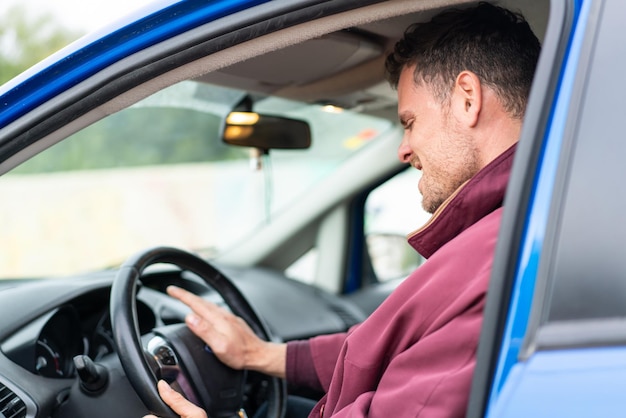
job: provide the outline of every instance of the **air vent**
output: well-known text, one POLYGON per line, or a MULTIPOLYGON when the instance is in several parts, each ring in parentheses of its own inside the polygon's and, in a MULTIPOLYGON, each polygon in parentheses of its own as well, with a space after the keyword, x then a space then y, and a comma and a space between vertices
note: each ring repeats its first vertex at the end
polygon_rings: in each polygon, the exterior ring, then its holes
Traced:
POLYGON ((364 315, 354 309, 349 309, 349 307, 341 305, 337 303, 329 303, 328 306, 334 313, 336 313, 345 325, 348 328, 361 322, 364 320, 364 315))
POLYGON ((22 418, 26 417, 26 413, 27 411, 25 403, 14 393, 7 387, 0 383, 0 417, 11 418, 22 418))

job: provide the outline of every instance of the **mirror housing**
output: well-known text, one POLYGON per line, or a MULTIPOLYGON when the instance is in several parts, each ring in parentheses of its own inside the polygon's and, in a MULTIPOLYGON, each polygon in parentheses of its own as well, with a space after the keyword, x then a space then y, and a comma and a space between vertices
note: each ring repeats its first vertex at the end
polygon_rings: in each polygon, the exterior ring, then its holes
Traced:
POLYGON ((232 145, 256 148, 266 151, 273 149, 308 149, 311 144, 311 132, 309 124, 305 121, 274 116, 264 115, 253 112, 241 112, 237 111, 230 113, 226 119, 222 135, 223 142, 232 145))

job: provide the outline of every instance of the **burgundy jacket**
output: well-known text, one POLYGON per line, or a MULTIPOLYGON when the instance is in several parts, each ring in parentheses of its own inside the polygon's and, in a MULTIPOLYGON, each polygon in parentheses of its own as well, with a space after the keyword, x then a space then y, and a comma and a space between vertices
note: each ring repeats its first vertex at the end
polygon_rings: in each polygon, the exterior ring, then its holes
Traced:
POLYGON ((514 145, 460 187, 438 210, 425 226, 409 236, 409 243, 427 260, 392 293, 367 320, 344 333, 316 337, 306 341, 289 342, 287 348, 287 379, 290 383, 323 389, 326 393, 311 413, 310 417, 420 417, 429 418, 465 416, 488 283, 501 216, 503 199, 513 159, 514 145))

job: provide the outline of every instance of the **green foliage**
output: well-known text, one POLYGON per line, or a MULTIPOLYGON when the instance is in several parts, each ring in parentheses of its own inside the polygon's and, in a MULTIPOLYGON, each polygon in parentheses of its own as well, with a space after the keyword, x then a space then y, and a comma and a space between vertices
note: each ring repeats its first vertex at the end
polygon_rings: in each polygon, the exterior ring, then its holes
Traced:
POLYGON ((82 35, 80 32, 69 30, 56 21, 54 16, 50 14, 29 15, 24 7, 18 6, 12 6, 5 15, 0 16, 0 84, 4 83, 43 59, 57 51, 82 35))
POLYGON ((81 170, 87 170, 205 162, 248 158, 247 149, 225 145, 220 139, 220 131, 221 119, 214 115, 181 109, 169 108, 144 107, 127 109, 102 120, 77 133, 14 169, 9 175, 81 170))

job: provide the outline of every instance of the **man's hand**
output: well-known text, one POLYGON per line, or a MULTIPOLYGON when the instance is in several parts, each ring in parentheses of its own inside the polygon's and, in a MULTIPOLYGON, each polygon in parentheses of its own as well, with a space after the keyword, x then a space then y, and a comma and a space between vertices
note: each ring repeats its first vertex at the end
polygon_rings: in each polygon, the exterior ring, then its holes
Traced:
MULTIPOLYGON (((206 412, 189 401, 180 394, 172 389, 165 381, 160 380, 157 385, 159 393, 164 402, 182 418, 207 418, 206 412)), ((147 415, 142 418, 159 418, 153 415, 147 415)))
POLYGON ((178 299, 190 307, 193 312, 186 317, 186 323, 189 328, 208 345, 219 360, 233 369, 248 369, 258 371, 272 376, 285 378, 286 356, 286 344, 279 344, 265 341, 259 338, 243 320, 222 308, 178 287, 171 286, 166 290, 170 296, 178 299))

